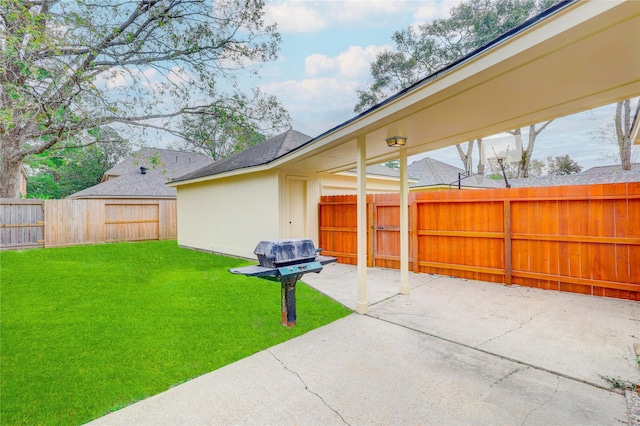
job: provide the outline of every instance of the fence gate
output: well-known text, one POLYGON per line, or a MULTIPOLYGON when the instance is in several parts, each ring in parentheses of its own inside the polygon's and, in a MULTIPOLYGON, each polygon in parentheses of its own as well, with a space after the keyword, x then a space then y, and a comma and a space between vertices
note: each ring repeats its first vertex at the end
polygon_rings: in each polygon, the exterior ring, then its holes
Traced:
MULTIPOLYGON (((370 210, 371 220, 369 220, 371 234, 369 242, 371 246, 369 252, 371 255, 370 266, 385 268, 396 269, 400 269, 400 208, 397 194, 373 194, 373 201, 370 205, 370 210)), ((410 250, 409 258, 410 264, 410 270, 412 267, 412 255, 410 250)))
POLYGON ((11 249, 35 247, 44 247, 44 209, 42 200, 24 200, 0 199, 0 248, 5 249, 11 249))
POLYGON ((117 241, 131 241, 154 240, 160 239, 159 224, 159 206, 156 204, 139 204, 105 203, 105 211, 106 241, 110 242, 117 241))

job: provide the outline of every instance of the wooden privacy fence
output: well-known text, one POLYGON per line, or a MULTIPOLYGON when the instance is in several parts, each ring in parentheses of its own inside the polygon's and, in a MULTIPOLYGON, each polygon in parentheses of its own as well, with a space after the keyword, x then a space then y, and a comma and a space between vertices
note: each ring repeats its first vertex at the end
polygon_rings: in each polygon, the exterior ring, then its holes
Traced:
POLYGON ((127 199, 55 200, 13 200, 1 199, 0 204, 0 245, 3 249, 33 247, 53 247, 121 241, 132 241, 173 239, 177 236, 176 200, 131 200, 127 199))
MULTIPOLYGON (((409 200, 410 268, 415 272, 442 274, 464 278, 635 300, 640 300, 640 183, 630 183, 578 186, 462 191, 437 191, 410 193, 409 200)), ((368 266, 399 269, 399 196, 395 194, 377 194, 367 196, 368 266)), ((323 196, 319 208, 319 246, 324 249, 323 254, 337 256, 340 262, 355 264, 357 251, 356 226, 356 196, 323 196)))
POLYGON ((19 247, 34 247, 43 246, 44 242, 44 202, 41 200, 26 200, 0 199, 0 247, 4 248, 19 247))

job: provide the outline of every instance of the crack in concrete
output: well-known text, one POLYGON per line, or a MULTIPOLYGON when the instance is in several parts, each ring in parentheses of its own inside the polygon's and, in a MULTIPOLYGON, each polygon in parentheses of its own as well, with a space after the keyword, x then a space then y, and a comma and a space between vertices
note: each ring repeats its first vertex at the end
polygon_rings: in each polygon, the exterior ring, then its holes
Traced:
POLYGON ((479 348, 479 347, 488 343, 492 341, 500 338, 516 330, 520 329, 525 325, 532 321, 533 321, 533 319, 540 315, 544 314, 546 312, 539 312, 527 320, 521 323, 519 326, 512 329, 508 330, 500 335, 489 339, 475 346, 475 348, 479 348))
MULTIPOLYGON (((490 385, 490 387, 492 387, 497 384, 505 380, 511 376, 522 370, 522 368, 517 368, 510 371, 502 377, 490 385)), ((528 366, 527 369, 529 368, 528 366)))
POLYGON ((526 416, 521 424, 521 426, 525 425, 526 422, 530 415, 535 411, 541 408, 552 400, 558 392, 560 384, 560 376, 556 376, 557 378, 557 383, 556 387, 554 391, 547 400, 532 409, 526 416))
POLYGON ((303 385, 305 390, 314 395, 328 408, 338 415, 345 425, 350 425, 343 417, 339 412, 332 407, 324 400, 322 396, 315 392, 310 389, 299 373, 287 367, 285 363, 281 360, 273 353, 267 349, 267 352, 273 356, 275 360, 279 362, 283 368, 296 376, 303 385))

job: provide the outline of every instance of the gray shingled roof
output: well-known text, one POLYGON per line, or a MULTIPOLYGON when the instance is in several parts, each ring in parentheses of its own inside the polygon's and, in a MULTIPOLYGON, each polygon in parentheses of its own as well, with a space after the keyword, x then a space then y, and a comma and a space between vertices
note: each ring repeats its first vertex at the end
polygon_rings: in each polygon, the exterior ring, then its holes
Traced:
MULTIPOLYGON (((412 163, 408 167, 408 174, 413 178, 417 179, 418 183, 410 185, 411 188, 444 185, 451 185, 456 186, 458 181, 458 173, 465 173, 465 170, 439 161, 432 158, 427 157, 423 159, 412 163)), ((475 175, 462 179, 461 184, 463 187, 486 188, 499 188, 503 186, 500 183, 480 175, 475 175)))
POLYGON ((539 187, 558 186, 581 185, 634 182, 640 182, 640 170, 633 170, 631 171, 605 172, 593 172, 559 176, 548 176, 536 178, 528 178, 508 179, 511 186, 515 188, 520 187, 539 187))
POLYGON ((304 145, 312 139, 312 137, 291 129, 284 133, 250 148, 187 174, 175 178, 172 182, 182 181, 210 176, 239 169, 257 166, 269 163, 304 145))
MULTIPOLYGON (((366 174, 369 175, 383 176, 386 177, 399 178, 400 174, 399 170, 394 169, 386 166, 382 164, 375 164, 377 165, 366 166, 366 174)), ((357 169, 351 169, 347 173, 357 174, 357 169)))
POLYGON ((176 198, 176 189, 165 185, 171 179, 201 168, 213 162, 211 158, 201 154, 153 148, 143 148, 128 157, 105 173, 106 180, 94 186, 72 194, 67 198, 176 198), (148 167, 146 174, 141 174, 140 166, 148 167))
MULTIPOLYGON (((593 167, 582 172, 581 175, 590 174, 600 174, 607 173, 624 172, 619 165, 609 165, 603 166, 593 167)), ((640 171, 640 163, 632 163, 631 166, 631 171, 640 171)))

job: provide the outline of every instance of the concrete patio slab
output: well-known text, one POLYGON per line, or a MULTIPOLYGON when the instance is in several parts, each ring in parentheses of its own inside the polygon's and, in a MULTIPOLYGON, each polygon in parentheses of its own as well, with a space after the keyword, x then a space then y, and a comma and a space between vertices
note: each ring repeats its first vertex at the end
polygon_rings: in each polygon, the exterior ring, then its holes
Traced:
MULTIPOLYGON (((258 425, 390 425, 444 424, 571 425, 608 425, 631 424, 625 396, 620 392, 612 392, 600 374, 638 382, 640 370, 632 365, 627 349, 639 338, 640 303, 521 288, 428 275, 410 275, 411 295, 398 295, 399 271, 373 269, 368 271, 369 315, 355 314, 178 386, 89 423, 93 425, 208 425, 235 424, 258 425)), ((303 280, 348 306, 355 306, 356 267, 329 264, 321 274, 308 274, 303 280)))

